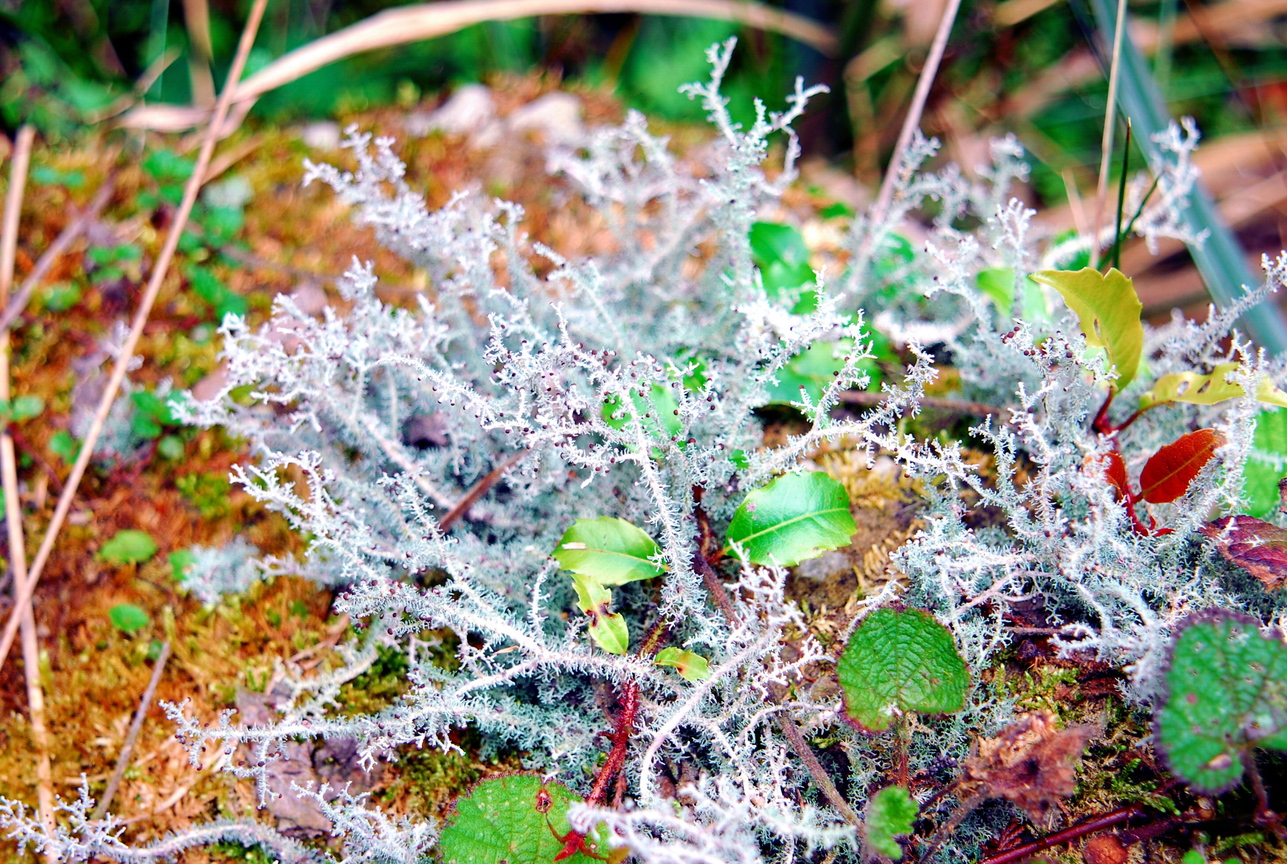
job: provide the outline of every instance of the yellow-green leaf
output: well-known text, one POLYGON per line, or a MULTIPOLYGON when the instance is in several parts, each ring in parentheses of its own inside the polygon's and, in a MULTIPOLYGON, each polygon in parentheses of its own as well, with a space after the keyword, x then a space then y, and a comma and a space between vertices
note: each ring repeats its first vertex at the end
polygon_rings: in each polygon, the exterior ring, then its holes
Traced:
POLYGON ((700 681, 709 677, 709 665, 707 659, 693 652, 671 647, 667 647, 658 652, 654 660, 655 664, 659 666, 667 666, 675 668, 682 677, 690 681, 700 681))
POLYGON ((592 639, 607 652, 623 656, 627 652, 629 645, 628 629, 623 616, 609 611, 611 604, 612 595, 610 591, 592 578, 579 574, 572 574, 572 578, 578 598, 578 607, 589 617, 589 632, 592 639))
MULTIPOLYGON (((1154 405, 1175 402, 1205 405, 1212 405, 1229 399, 1245 396, 1245 390, 1240 384, 1226 380, 1228 374, 1240 367, 1236 362, 1216 365, 1210 374, 1205 375, 1195 372, 1172 373, 1159 378, 1151 389, 1141 397, 1141 408, 1148 408, 1154 405)), ((1256 391, 1256 401, 1287 408, 1287 393, 1274 386, 1268 379, 1263 379, 1256 391)))
POLYGON ((1104 347, 1118 374, 1115 389, 1123 390, 1136 375, 1142 352, 1144 332, 1141 320, 1142 305, 1130 279, 1114 268, 1105 275, 1090 267, 1077 271, 1040 271, 1032 274, 1032 278, 1057 290, 1070 308, 1078 315, 1081 329, 1089 345, 1104 347))

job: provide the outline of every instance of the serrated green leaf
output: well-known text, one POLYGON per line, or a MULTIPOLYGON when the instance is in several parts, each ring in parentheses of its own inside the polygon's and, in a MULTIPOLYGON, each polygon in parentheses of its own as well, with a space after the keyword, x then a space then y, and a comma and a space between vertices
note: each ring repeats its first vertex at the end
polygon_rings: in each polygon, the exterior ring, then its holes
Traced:
POLYGON ((707 659, 693 652, 671 647, 667 647, 658 652, 654 660, 656 665, 676 668, 681 677, 691 681, 697 681, 704 680, 709 677, 709 667, 707 659))
POLYGON ((1163 682, 1164 694, 1154 722, 1157 743, 1171 771, 1200 792, 1217 793, 1237 785, 1244 771, 1243 758, 1253 748, 1287 749, 1287 646, 1281 639, 1262 631, 1256 618, 1218 608, 1192 617, 1174 636, 1163 682))
POLYGON ((827 551, 847 546, 857 527, 851 514, 849 496, 842 485, 821 471, 785 475, 750 493, 735 512, 727 533, 728 542, 740 544, 742 554, 752 563, 791 566, 818 556, 827 551))
POLYGON ((894 860, 902 859, 903 851, 896 838, 911 834, 919 806, 904 786, 893 785, 883 788, 872 797, 868 805, 864 826, 865 835, 869 846, 878 853, 894 860))
POLYGON ((126 603, 113 606, 108 613, 110 622, 119 630, 127 634, 132 634, 146 627, 150 622, 150 618, 142 608, 133 604, 126 603))
POLYGON ((1279 509, 1282 502, 1278 482, 1287 476, 1287 411, 1262 411, 1257 415, 1256 426, 1252 444, 1243 471, 1243 489, 1247 502, 1243 512, 1257 518, 1265 518, 1279 509))
MULTIPOLYGON (((455 812, 441 833, 438 848, 445 864, 550 864, 564 847, 563 837, 570 831, 566 816, 569 806, 581 799, 561 784, 554 782, 542 783, 539 777, 518 775, 485 780, 456 802, 455 812)), ((595 860, 579 852, 565 859, 570 864, 592 864, 595 860)))
POLYGON ((1081 329, 1089 345, 1104 347, 1110 360, 1119 375, 1114 386, 1119 391, 1125 388, 1137 373, 1143 348, 1144 331, 1141 319, 1142 305, 1130 279, 1114 268, 1104 275, 1088 267, 1078 271, 1041 271, 1031 274, 1033 279, 1058 291, 1068 305, 1078 316, 1081 329))
MULTIPOLYGON (((1210 374, 1204 375, 1194 372, 1173 373, 1160 377, 1149 391, 1141 396, 1140 407, 1147 408, 1159 404, 1182 402, 1191 404, 1210 405, 1245 395, 1245 390, 1240 384, 1226 380, 1226 376, 1240 367, 1236 362, 1216 365, 1210 374)), ((1256 399, 1264 404, 1287 407, 1287 393, 1277 388, 1268 380, 1263 380, 1257 389, 1256 399)))
POLYGON ((97 556, 100 560, 116 564, 142 563, 150 559, 158 550, 157 545, 146 531, 126 529, 118 532, 99 549, 97 556))
POLYGON ((897 714, 912 711, 924 714, 954 713, 964 707, 969 678, 965 664, 957 652, 951 633, 926 612, 912 609, 901 610, 885 607, 870 614, 855 629, 837 666, 838 677, 844 693, 845 709, 849 718, 868 731, 881 732, 888 728, 897 714))
POLYGON ((621 585, 661 575, 665 571, 651 560, 661 552, 658 544, 642 530, 628 521, 611 517, 602 517, 595 519, 578 519, 565 533, 552 554, 564 570, 584 575, 605 586, 621 585))

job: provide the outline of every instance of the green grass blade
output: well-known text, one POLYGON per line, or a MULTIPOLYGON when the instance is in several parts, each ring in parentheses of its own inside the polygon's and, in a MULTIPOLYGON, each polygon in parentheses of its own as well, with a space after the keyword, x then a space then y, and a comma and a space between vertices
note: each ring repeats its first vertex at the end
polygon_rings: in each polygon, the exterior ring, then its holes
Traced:
MULTIPOLYGON (((1206 231, 1208 236, 1203 244, 1188 247, 1213 299, 1218 305, 1227 306, 1246 292, 1248 286, 1259 284, 1261 280, 1252 273, 1244 258, 1244 252, 1230 229, 1218 212, 1205 186, 1199 183, 1191 196, 1185 215, 1188 224, 1195 232, 1206 231)), ((1130 39, 1125 38, 1122 45, 1119 93, 1123 110, 1137 129, 1137 140, 1146 153, 1154 153, 1153 135, 1165 129, 1171 119, 1159 90, 1144 60, 1130 39)), ((1245 329, 1256 342, 1272 354, 1287 352, 1287 321, 1273 303, 1262 302, 1247 312, 1242 319, 1245 329)), ((1102 43, 1111 46, 1115 28, 1115 11, 1108 0, 1088 0, 1094 12, 1102 43)))

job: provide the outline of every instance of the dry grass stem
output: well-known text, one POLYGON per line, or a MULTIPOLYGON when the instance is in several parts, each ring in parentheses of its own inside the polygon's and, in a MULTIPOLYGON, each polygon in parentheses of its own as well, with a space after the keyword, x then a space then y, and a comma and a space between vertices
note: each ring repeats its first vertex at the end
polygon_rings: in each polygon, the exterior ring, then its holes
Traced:
POLYGON ((155 662, 152 675, 131 723, 115 767, 94 811, 93 818, 102 819, 106 815, 132 756, 134 746, 149 708, 152 703, 164 669, 171 653, 170 641, 165 641, 155 662))
POLYGON ((907 150, 923 115, 929 92, 941 62, 951 30, 960 6, 960 0, 948 0, 919 78, 891 160, 884 176, 877 199, 872 209, 870 219, 873 224, 883 221, 893 197, 895 183, 902 167, 902 156, 907 150))
MULTIPOLYGON (((548 15, 596 13, 635 13, 728 20, 758 29, 780 33, 834 56, 839 42, 831 30, 807 18, 749 0, 448 0, 389 9, 285 54, 237 85, 233 103, 242 116, 258 97, 332 63, 360 53, 446 35, 475 24, 548 15)), ((137 107, 121 119, 122 126, 172 132, 197 127, 208 120, 210 112, 207 108, 160 105, 137 107)))
POLYGON ((0 666, 2 666, 14 639, 20 617, 17 612, 29 599, 48 559, 59 532, 70 510, 76 491, 92 457, 94 447, 125 376, 130 361, 137 347, 150 312, 162 285, 195 202, 214 151, 220 129, 227 114, 265 9, 267 0, 255 0, 243 33, 223 91, 220 96, 192 175, 186 183, 184 194, 132 322, 129 333, 121 349, 67 482, 31 567, 30 575, 19 596, 19 602, 10 617, 0 641, 0 666))
MULTIPOLYGON (((9 300, 0 316, 0 332, 7 331, 25 308, 31 297, 54 263, 85 231, 99 217, 115 190, 115 179, 110 174, 87 207, 66 226, 46 249, 19 287, 18 291, 9 300)), ((3 293, 8 296, 8 285, 3 293)))
MULTIPOLYGON (((6 430, 0 433, 0 477, 3 487, 10 571, 13 575, 15 603, 11 617, 20 620, 29 719, 36 763, 37 803, 42 824, 49 833, 54 829, 54 797, 48 733, 39 670, 39 651, 29 589, 24 600, 21 595, 29 587, 13 439, 6 430)), ((20 129, 16 138, 0 234, 0 304, 7 300, 12 285, 21 207, 35 134, 34 127, 27 125, 20 129)), ((0 337, 0 400, 10 400, 9 340, 5 332, 0 337)), ((47 860, 57 860, 50 854, 47 860)))

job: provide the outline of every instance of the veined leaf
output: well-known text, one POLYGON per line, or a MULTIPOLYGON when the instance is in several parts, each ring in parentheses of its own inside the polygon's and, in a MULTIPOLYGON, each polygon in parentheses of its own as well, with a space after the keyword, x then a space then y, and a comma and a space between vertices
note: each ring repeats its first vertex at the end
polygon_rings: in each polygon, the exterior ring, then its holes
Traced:
MULTIPOLYGON (((1147 408, 1154 405, 1175 402, 1210 405, 1245 395, 1245 390, 1239 383, 1226 381, 1226 375, 1240 367, 1236 362, 1216 365, 1209 375, 1192 372, 1172 373, 1158 378, 1152 389, 1141 396, 1140 407, 1147 408)), ((1274 386, 1268 379, 1261 381, 1256 393, 1256 399, 1263 403, 1287 408, 1287 393, 1274 386)))
POLYGON ((1032 274, 1032 278, 1057 290, 1071 309, 1078 315, 1080 326, 1088 345, 1105 347, 1110 362, 1116 367, 1118 377, 1114 386, 1119 391, 1125 388, 1137 373, 1142 353, 1144 332, 1141 320, 1142 305, 1130 279, 1114 268, 1105 275, 1090 267, 1077 271, 1039 271, 1032 274))
POLYGON ((1225 443, 1224 436, 1212 429, 1203 429, 1183 436, 1158 450, 1148 461, 1141 472, 1140 479, 1142 497, 1150 503, 1166 503, 1174 501, 1185 494, 1193 480, 1214 455, 1214 451, 1225 443))
POLYGON ((915 711, 924 714, 952 713, 964 708, 969 676, 964 662, 958 654, 951 633, 926 612, 912 609, 902 610, 885 607, 871 613, 855 629, 837 666, 838 677, 843 691, 846 715, 863 729, 880 733, 888 728, 897 714, 915 711))
POLYGON ((602 517, 595 519, 579 519, 566 531, 552 555, 564 570, 583 575, 604 586, 620 585, 660 575, 665 571, 651 560, 660 553, 659 546, 650 536, 628 521, 611 517, 602 517))
POLYGON ((750 493, 735 512, 727 533, 727 540, 740 544, 742 552, 751 563, 790 566, 848 544, 857 527, 851 514, 849 496, 842 485, 821 471, 785 475, 750 493))
POLYGON ((1278 483, 1287 476, 1287 411, 1261 411, 1257 416, 1253 443, 1243 470, 1243 490, 1247 500, 1245 514, 1258 518, 1263 518, 1276 511, 1283 503, 1278 483))
POLYGON ((871 848, 881 855, 894 860, 900 860, 904 851, 895 838, 911 834, 920 807, 904 786, 894 785, 883 788, 873 796, 869 802, 864 823, 864 829, 867 841, 871 848))
POLYGON ((1244 568, 1270 589, 1287 587, 1287 530, 1249 515, 1235 515, 1221 518, 1208 523, 1200 529, 1204 535, 1214 540, 1221 555, 1231 562, 1244 568))
POLYGON ((654 660, 655 665, 675 668, 682 677, 690 681, 696 681, 703 680, 709 677, 709 667, 707 659, 693 652, 671 647, 667 647, 658 652, 654 660))
POLYGON ((1127 469, 1123 457, 1115 450, 1105 454, 1100 460, 1103 467, 1104 477, 1115 489, 1119 501, 1130 499, 1132 494, 1127 469))
MULTIPOLYGON (((438 849, 445 864, 550 864, 565 846, 562 839, 570 830, 567 820, 568 806, 582 799, 558 782, 542 783, 538 776, 516 775, 485 780, 456 802, 455 812, 441 833, 438 849)), ((573 864, 593 864, 594 859, 582 853, 576 853, 565 860, 573 864)), ((596 840, 593 835, 587 839, 587 845, 595 852, 596 840)))
POLYGON ((1278 633, 1264 633, 1255 618, 1228 610, 1216 609, 1191 617, 1174 636, 1163 682, 1165 691, 1154 721, 1157 744, 1171 771, 1199 791, 1216 794, 1238 784, 1244 771, 1243 758, 1253 747, 1287 750, 1287 647, 1278 633))

